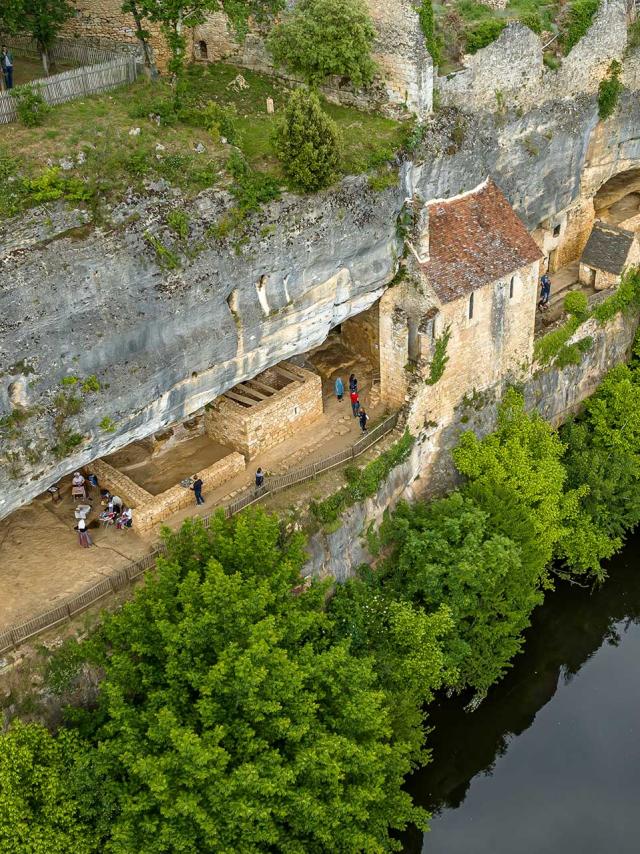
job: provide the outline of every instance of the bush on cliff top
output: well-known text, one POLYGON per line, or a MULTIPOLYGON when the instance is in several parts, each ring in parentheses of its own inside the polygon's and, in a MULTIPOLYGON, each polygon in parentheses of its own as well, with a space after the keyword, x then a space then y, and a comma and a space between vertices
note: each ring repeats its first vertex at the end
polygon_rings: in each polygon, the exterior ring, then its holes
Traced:
POLYGON ((271 32, 268 39, 268 45, 277 64, 283 66, 294 74, 302 76, 309 85, 320 85, 330 76, 334 75, 347 78, 357 88, 370 83, 373 79, 376 67, 371 57, 371 51, 376 32, 368 11, 362 0, 301 0, 271 32))
POLYGON ((303 89, 297 89, 292 95, 286 108, 284 119, 278 128, 274 137, 274 145, 287 176, 295 186, 305 191, 315 191, 328 185, 336 177, 340 160, 340 136, 336 125, 322 109, 318 96, 303 89))
POLYGON ((571 0, 565 12, 561 22, 562 41, 565 54, 568 54, 573 47, 580 41, 587 32, 592 23, 600 4, 600 0, 571 0))

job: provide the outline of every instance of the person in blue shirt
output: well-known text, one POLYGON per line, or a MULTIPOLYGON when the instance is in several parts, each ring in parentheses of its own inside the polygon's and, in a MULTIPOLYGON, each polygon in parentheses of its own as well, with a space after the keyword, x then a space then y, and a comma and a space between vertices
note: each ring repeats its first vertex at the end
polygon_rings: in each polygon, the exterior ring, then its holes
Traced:
POLYGON ((8 90, 13 88, 13 57, 6 45, 3 45, 0 54, 0 64, 5 80, 6 89, 8 90))
POLYGON ((342 401, 344 393, 344 385, 342 380, 339 376, 335 381, 335 393, 338 401, 342 401))
POLYGON ((537 306, 541 309, 545 309, 549 302, 551 289, 551 282, 549 276, 546 274, 544 274, 541 279, 541 292, 540 299, 537 306))

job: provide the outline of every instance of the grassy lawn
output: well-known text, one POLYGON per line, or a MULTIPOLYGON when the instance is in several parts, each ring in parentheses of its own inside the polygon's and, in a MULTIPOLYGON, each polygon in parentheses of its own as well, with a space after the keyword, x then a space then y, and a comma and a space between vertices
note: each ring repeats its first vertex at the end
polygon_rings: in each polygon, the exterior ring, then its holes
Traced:
MULTIPOLYGON (((283 180, 280 164, 273 153, 271 142, 272 132, 284 109, 290 90, 273 78, 223 64, 214 64, 202 67, 192 67, 186 77, 182 111, 175 115, 171 88, 165 81, 154 84, 141 80, 134 85, 99 96, 88 97, 52 108, 41 127, 28 128, 16 123, 11 125, 11 132, 0 139, 0 196, 16 199, 15 188, 23 185, 22 178, 38 179, 46 168, 65 160, 64 177, 81 179, 96 197, 118 200, 129 186, 142 191, 145 181, 163 179, 194 194, 204 188, 229 182, 225 167, 233 147, 204 127, 203 108, 209 101, 236 109, 238 136, 236 141, 251 167, 283 180), (266 98, 273 98, 276 115, 267 115, 266 98)), ((386 160, 401 146, 407 126, 374 114, 327 104, 326 109, 340 127, 343 139, 343 171, 352 175, 375 167, 386 160)), ((39 200, 21 197, 15 204, 22 207, 39 200)))

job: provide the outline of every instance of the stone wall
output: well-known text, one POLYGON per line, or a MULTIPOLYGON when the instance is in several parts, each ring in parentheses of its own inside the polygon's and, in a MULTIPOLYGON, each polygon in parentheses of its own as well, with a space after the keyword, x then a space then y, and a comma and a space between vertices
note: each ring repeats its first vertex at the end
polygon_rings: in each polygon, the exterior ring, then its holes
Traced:
MULTIPOLYGON (((195 501, 193 491, 178 484, 155 496, 151 496, 149 501, 135 510, 134 523, 136 530, 144 532, 195 501)), ((244 471, 246 466, 244 457, 240 453, 232 452, 208 467, 198 472, 196 476, 201 478, 203 482, 203 493, 206 497, 207 490, 212 490, 225 483, 238 474, 244 471)))
POLYGON ((508 24, 495 42, 473 55, 464 57, 464 70, 435 80, 441 103, 466 110, 487 110, 494 112, 499 108, 514 108, 527 109, 550 100, 574 98, 581 93, 596 92, 601 79, 605 76, 612 60, 622 60, 627 42, 627 17, 625 0, 603 0, 589 30, 562 61, 560 68, 556 70, 547 69, 543 63, 542 44, 539 37, 519 22, 508 24))
POLYGON ((205 430, 212 439, 239 452, 250 459, 270 448, 292 438, 296 432, 314 423, 323 414, 322 381, 319 375, 289 363, 271 369, 274 379, 266 372, 260 375, 260 380, 270 386, 278 376, 278 371, 286 371, 292 377, 286 386, 271 396, 251 406, 246 406, 228 396, 224 396, 215 401, 205 414, 205 430))
MULTIPOLYGON (((73 0, 77 12, 64 26, 61 34, 80 37, 91 42, 112 42, 130 44, 138 44, 135 34, 135 25, 132 16, 122 12, 122 0, 73 0)), ((149 33, 149 39, 159 68, 164 69, 169 58, 169 52, 164 38, 157 25, 145 22, 145 27, 149 33)))
MULTIPOLYGON (((498 405, 507 383, 502 379, 476 398, 457 406, 448 421, 427 425, 420 430, 409 459, 394 469, 373 497, 348 509, 341 518, 341 528, 331 533, 321 531, 311 536, 308 545, 309 558, 303 573, 320 577, 331 575, 341 582, 351 577, 359 564, 373 560, 367 549, 366 531, 380 525, 386 512, 394 508, 398 501, 438 497, 456 486, 460 481, 453 464, 451 453, 463 431, 471 429, 482 437, 494 429, 498 405)), ((594 346, 585 354, 580 365, 562 369, 550 368, 536 371, 523 382, 523 392, 528 410, 537 409, 546 420, 557 426, 578 410, 584 399, 594 392, 607 371, 627 358, 635 336, 638 318, 619 316, 605 327, 600 327, 595 320, 590 320, 580 328, 575 337, 593 336, 594 346)), ((423 421, 429 417, 423 412, 423 421)))
POLYGON ((97 476, 100 487, 108 489, 112 494, 121 497, 126 505, 133 508, 140 508, 146 505, 154 499, 153 495, 142 488, 126 475, 115 468, 105 461, 97 458, 86 468, 97 476))

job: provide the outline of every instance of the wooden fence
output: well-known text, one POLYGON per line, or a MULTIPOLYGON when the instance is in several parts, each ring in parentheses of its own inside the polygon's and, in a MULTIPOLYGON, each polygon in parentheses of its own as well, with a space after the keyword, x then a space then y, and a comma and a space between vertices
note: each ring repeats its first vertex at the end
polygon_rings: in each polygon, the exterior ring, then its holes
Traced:
MULTIPOLYGON (((133 83, 137 76, 137 62, 135 52, 115 49, 108 51, 102 48, 83 44, 74 40, 61 40, 53 46, 50 56, 54 61, 83 62, 82 66, 25 84, 40 92, 45 101, 51 105, 55 105, 78 98, 110 90, 122 85, 133 83)), ((10 92, 0 93, 0 124, 4 124, 17 120, 16 101, 10 92)), ((12 50, 28 55, 33 52, 38 56, 34 43, 23 37, 12 38, 9 43, 12 50)))
MULTIPOLYGON (((116 571, 106 578, 90 586, 80 593, 66 599, 58 605, 25 622, 15 625, 0 633, 0 654, 15 648, 25 641, 67 621, 106 596, 124 590, 149 569, 155 567, 157 558, 167 553, 165 544, 159 543, 152 552, 116 571)), ((262 489, 248 488, 243 495, 223 508, 227 519, 269 495, 310 479, 347 461, 357 458, 395 428, 398 422, 398 413, 387 418, 353 445, 336 454, 283 475, 267 478, 262 489)), ((201 519, 207 529, 218 509, 201 519)))

